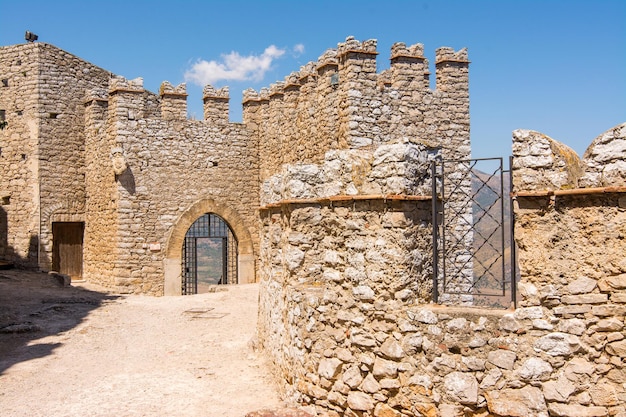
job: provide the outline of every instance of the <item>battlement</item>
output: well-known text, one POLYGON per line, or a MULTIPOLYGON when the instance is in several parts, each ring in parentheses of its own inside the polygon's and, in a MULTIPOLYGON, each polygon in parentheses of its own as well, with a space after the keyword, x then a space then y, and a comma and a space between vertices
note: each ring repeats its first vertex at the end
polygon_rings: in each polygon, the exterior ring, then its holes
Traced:
POLYGON ((368 40, 361 42, 357 40, 354 37, 350 36, 346 38, 345 42, 338 43, 337 48, 337 55, 341 58, 348 54, 352 53, 356 54, 373 55, 377 55, 377 40, 373 39, 368 40))
POLYGON ((204 120, 217 125, 221 125, 228 124, 229 120, 229 101, 230 99, 228 86, 217 89, 210 85, 206 85, 203 90, 203 98, 204 120))
POLYGON ((144 91, 143 82, 143 78, 139 77, 132 80, 129 80, 123 77, 115 77, 111 79, 109 85, 109 94, 114 94, 118 92, 134 92, 141 93, 144 91))
POLYGON ((408 45, 399 41, 391 47, 390 69, 377 73, 377 41, 373 39, 361 41, 349 36, 345 41, 321 54, 317 61, 308 63, 262 91, 246 90, 243 95, 244 121, 257 131, 269 148, 266 169, 262 165, 261 172, 270 175, 279 171, 281 164, 299 162, 320 162, 327 150, 368 148, 400 140, 409 136, 414 141, 459 151, 452 155, 456 158, 469 156, 469 90, 467 49, 456 51, 447 47, 436 49, 436 60, 438 64, 436 93, 430 88, 428 62, 425 57, 423 44, 408 45), (447 132, 437 131, 435 111, 449 113, 448 120, 455 120, 456 130, 460 125, 462 132, 456 134, 446 127, 447 132), (443 137, 454 137, 453 142, 441 143, 443 137))
POLYGON ((187 120, 187 101, 186 84, 182 83, 175 87, 165 80, 160 87, 159 93, 161 100, 161 114, 164 120, 187 120))
POLYGON ((97 88, 95 89, 90 89, 86 90, 85 95, 84 104, 88 104, 95 101, 106 102, 108 101, 108 90, 101 88, 97 88))
POLYGON ((467 50, 466 48, 456 51, 449 47, 441 47, 436 50, 436 64, 447 62, 452 62, 469 63, 467 50))

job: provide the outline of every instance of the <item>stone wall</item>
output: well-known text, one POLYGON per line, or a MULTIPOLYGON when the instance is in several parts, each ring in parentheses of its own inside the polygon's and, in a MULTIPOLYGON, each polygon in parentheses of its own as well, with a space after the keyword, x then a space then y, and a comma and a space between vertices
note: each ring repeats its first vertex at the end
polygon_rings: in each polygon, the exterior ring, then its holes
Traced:
MULTIPOLYGON (((138 292, 150 294, 163 294, 167 251, 178 252, 179 262, 174 268, 174 279, 180 286, 180 247, 170 248, 172 234, 185 234, 190 224, 178 231, 178 222, 190 208, 204 201, 229 210, 232 217, 218 211, 233 228, 238 227, 244 231, 238 238, 258 248, 254 243, 258 241, 256 225, 258 202, 258 142, 248 134, 244 125, 233 123, 216 123, 212 120, 196 121, 186 119, 186 93, 184 84, 176 87, 164 82, 159 97, 146 93, 140 79, 130 81, 118 78, 112 80, 107 95, 92 102, 108 103, 103 115, 95 117, 102 107, 95 104, 94 120, 88 120, 88 129, 98 129, 104 122, 105 134, 95 141, 88 155, 88 164, 93 167, 94 181, 89 181, 88 216, 94 220, 88 223, 89 244, 85 248, 90 278, 123 292, 138 292), (124 161, 124 168, 115 174, 115 154, 124 161)), ((252 272, 246 279, 254 281, 254 264, 252 260, 252 272)), ((222 110, 227 116, 228 107, 222 110)))
MULTIPOLYGON (((516 310, 491 310, 430 304, 431 244, 431 211, 424 188, 403 188, 405 193, 415 190, 414 199, 398 196, 397 200, 371 195, 342 195, 351 185, 349 170, 330 171, 331 167, 350 167, 345 156, 341 165, 333 163, 340 152, 328 152, 324 164, 284 168, 281 185, 262 209, 260 338, 275 363, 276 374, 283 380, 287 396, 326 416, 626 416, 625 361, 626 266, 624 262, 626 223, 623 178, 615 174, 626 156, 623 146, 625 125, 621 125, 596 138, 582 161, 565 146, 537 132, 514 131, 514 169, 516 230, 521 276, 516 310), (613 155, 598 151, 600 145, 614 150, 613 155), (312 179, 328 178, 324 187, 312 179), (334 195, 322 194, 321 190, 337 190, 334 195), (343 188, 330 185, 335 181, 343 183, 343 188), (578 181, 588 181, 583 189, 578 181)), ((427 184, 430 180, 416 161, 409 171, 427 184)), ((365 174, 362 184, 368 184, 374 176, 365 174)), ((404 163, 420 158, 404 158, 404 163)))
MULTIPOLYGON (((464 369, 460 348, 479 330, 497 328, 497 319, 478 318, 449 326, 460 334, 449 349, 443 344, 450 342, 444 332, 448 321, 459 322, 447 312, 440 315, 416 306, 427 306, 432 299, 432 274, 431 163, 437 158, 469 159, 469 119, 466 51, 437 50, 437 90, 429 90, 428 67, 421 45, 396 44, 392 49, 392 68, 377 75, 375 41, 358 42, 350 37, 335 50, 328 50, 318 61, 265 90, 245 93, 244 120, 267 147, 267 158, 261 146, 261 225, 259 338, 262 345, 271 356, 288 396, 332 415, 417 415, 436 412, 439 404, 455 406, 455 393, 448 394, 441 389, 448 367, 438 365, 425 376, 423 366, 450 351, 447 365, 464 369), (311 129, 308 136, 300 136, 302 119, 311 129), (334 135, 316 137, 334 129, 334 135), (328 109, 321 103, 332 103, 328 109)), ((479 409, 485 405, 485 399, 476 393, 468 403, 479 409)))
POLYGON ((26 44, 0 48, 0 78, 7 87, 0 87, 0 109, 5 110, 8 127, 0 133, 3 139, 1 161, 3 172, 1 190, 9 199, 10 203, 3 206, 7 219, 0 250, 3 258, 15 261, 23 266, 50 269, 52 260, 52 221, 84 221, 85 204, 84 123, 84 90, 108 85, 110 73, 53 46, 43 43, 26 44))
POLYGON ((309 63, 280 82, 258 92, 249 90, 244 93, 244 123, 262 140, 261 153, 261 182, 282 171, 283 165, 297 163, 318 163, 324 160, 327 151, 341 149, 374 149, 383 144, 405 141, 443 148, 443 157, 450 159, 466 158, 470 155, 469 132, 469 110, 468 59, 466 50, 454 51, 449 48, 439 48, 436 52, 436 90, 429 89, 428 61, 423 55, 423 45, 418 44, 408 47, 403 43, 394 44, 391 51, 391 68, 378 74, 376 40, 358 41, 350 37, 335 48, 324 52, 317 62, 309 63))

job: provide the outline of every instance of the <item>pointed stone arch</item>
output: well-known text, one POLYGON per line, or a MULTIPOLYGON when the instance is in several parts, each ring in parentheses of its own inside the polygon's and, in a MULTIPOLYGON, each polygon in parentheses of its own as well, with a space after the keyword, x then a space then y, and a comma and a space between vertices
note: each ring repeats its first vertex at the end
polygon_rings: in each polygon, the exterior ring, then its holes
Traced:
POLYGON ((238 241, 238 283, 255 283, 255 258, 251 234, 243 219, 237 212, 226 205, 211 199, 204 199, 195 203, 180 215, 173 227, 167 240, 164 263, 164 295, 181 295, 182 289, 181 282, 182 248, 185 235, 193 223, 201 216, 207 213, 217 214, 229 224, 238 241))

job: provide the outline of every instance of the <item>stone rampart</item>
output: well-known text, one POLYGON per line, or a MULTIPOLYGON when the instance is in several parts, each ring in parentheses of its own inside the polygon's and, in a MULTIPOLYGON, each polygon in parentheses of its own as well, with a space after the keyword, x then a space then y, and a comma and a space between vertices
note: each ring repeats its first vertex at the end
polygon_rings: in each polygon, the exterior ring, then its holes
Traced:
POLYGON ((375 40, 359 41, 349 37, 335 49, 328 50, 315 62, 307 64, 281 81, 259 92, 249 90, 244 93, 244 123, 264 141, 261 150, 261 182, 280 172, 284 164, 322 162, 328 150, 347 149, 374 149, 383 144, 395 143, 404 140, 442 148, 445 158, 460 159, 469 157, 469 96, 467 51, 454 52, 449 48, 440 48, 436 54, 436 90, 431 90, 428 83, 428 61, 423 55, 423 47, 420 43, 409 47, 402 43, 393 44, 391 59, 391 68, 381 73, 376 72, 377 53, 375 40))
MULTIPOLYGON (((328 416, 621 416, 626 416, 625 361, 626 265, 624 261, 626 224, 623 176, 582 189, 577 182, 606 171, 596 157, 580 159, 563 145, 536 132, 514 132, 514 169, 516 229, 521 274, 517 309, 495 310, 436 305, 431 303, 432 246, 430 201, 424 187, 395 189, 406 193, 395 197, 360 194, 373 177, 365 169, 361 188, 351 183, 351 173, 357 171, 354 150, 328 152, 322 165, 284 166, 281 182, 277 182, 261 211, 261 287, 259 336, 285 385, 286 394, 328 416), (333 172, 330 167, 347 166, 351 160, 354 168, 333 172), (333 162, 343 152, 342 165, 333 162)), ((403 153, 407 178, 421 178, 422 186, 430 181, 417 159, 405 156, 419 154, 417 149, 403 153)), ((591 146, 621 149, 624 124, 600 136, 591 146)), ((611 173, 619 172, 619 162, 626 154, 603 155, 611 173)), ((396 172, 402 164, 387 166, 396 172)))
MULTIPOLYGON (((95 92, 88 94, 88 112, 87 128, 91 133, 86 161, 91 168, 88 179, 88 220, 86 233, 89 237, 85 248, 86 266, 90 279, 123 292, 137 292, 160 295, 164 293, 168 281, 180 293, 181 268, 180 247, 173 249, 168 248, 173 233, 181 233, 176 224, 191 207, 222 207, 218 214, 237 213, 224 219, 234 227, 240 227, 244 233, 238 237, 252 248, 258 242, 256 225, 258 202, 258 142, 250 136, 243 125, 216 120, 212 117, 202 121, 186 120, 186 90, 184 84, 174 87, 167 82, 163 83, 158 97, 144 90, 142 79, 128 80, 114 77, 104 97, 95 92), (167 252, 177 254, 179 263, 168 270, 167 252)), ((245 259, 251 264, 244 281, 255 281, 254 260, 245 259)))

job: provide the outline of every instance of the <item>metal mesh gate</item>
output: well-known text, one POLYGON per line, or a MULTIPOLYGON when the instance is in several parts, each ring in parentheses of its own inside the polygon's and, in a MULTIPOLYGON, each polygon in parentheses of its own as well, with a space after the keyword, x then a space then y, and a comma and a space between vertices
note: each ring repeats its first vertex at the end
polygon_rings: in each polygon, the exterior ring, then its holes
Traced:
POLYGON ((504 170, 502 158, 461 160, 438 160, 433 165, 433 195, 439 197, 433 199, 434 292, 433 297, 435 302, 463 305, 476 305, 496 307, 509 307, 511 302, 515 302, 515 284, 517 274, 515 264, 515 249, 512 237, 512 217, 510 195, 510 170, 504 170))
POLYGON ((182 288, 183 295, 207 292, 211 286, 222 284, 237 284, 237 241, 230 227, 222 218, 215 214, 207 213, 197 219, 188 230, 183 243, 182 288))

